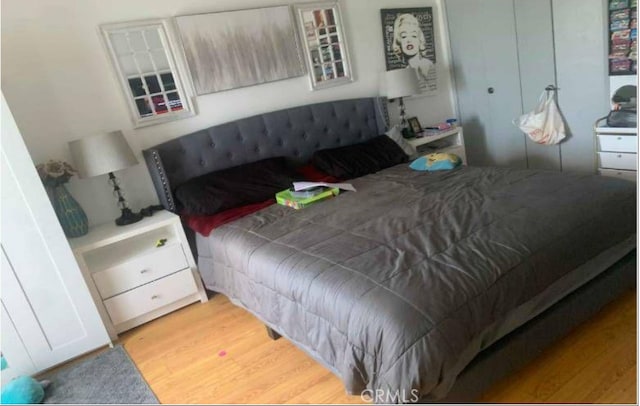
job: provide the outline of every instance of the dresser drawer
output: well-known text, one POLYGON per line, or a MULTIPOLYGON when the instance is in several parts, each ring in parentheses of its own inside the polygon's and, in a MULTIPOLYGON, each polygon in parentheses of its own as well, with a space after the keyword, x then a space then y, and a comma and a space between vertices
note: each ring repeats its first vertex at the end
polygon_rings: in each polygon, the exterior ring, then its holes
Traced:
POLYGON ((600 166, 601 168, 610 169, 637 170, 637 154, 629 153, 603 152, 599 152, 600 166))
POLYGON ((637 153, 637 135, 598 135, 599 145, 599 151, 624 152, 628 152, 637 153))
POLYGON ((107 269, 93 274, 94 281, 102 298, 105 299, 160 278, 167 275, 188 267, 188 264, 181 244, 177 243, 160 247, 140 256, 107 269))
POLYGON ((605 169, 600 169, 599 172, 600 175, 604 176, 620 178, 636 182, 637 178, 636 179, 637 173, 636 171, 627 170, 605 169))
POLYGON ((197 292, 197 288, 194 279, 193 275, 190 269, 186 269, 158 280, 121 294, 104 301, 105 306, 114 325, 121 323, 157 309, 181 299, 197 292))

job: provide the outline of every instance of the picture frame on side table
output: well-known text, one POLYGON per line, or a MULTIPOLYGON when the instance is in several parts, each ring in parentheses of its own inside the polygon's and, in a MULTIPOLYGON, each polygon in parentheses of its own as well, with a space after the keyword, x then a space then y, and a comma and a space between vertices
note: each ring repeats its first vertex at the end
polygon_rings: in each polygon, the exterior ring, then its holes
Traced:
POLYGON ((353 82, 353 77, 346 38, 344 34, 340 8, 337 1, 320 2, 295 5, 294 7, 309 73, 310 84, 312 90, 317 90, 353 82))
POLYGON ((418 134, 423 131, 422 130, 422 126, 417 117, 410 117, 409 119, 408 117, 408 122, 410 129, 413 134, 418 134))

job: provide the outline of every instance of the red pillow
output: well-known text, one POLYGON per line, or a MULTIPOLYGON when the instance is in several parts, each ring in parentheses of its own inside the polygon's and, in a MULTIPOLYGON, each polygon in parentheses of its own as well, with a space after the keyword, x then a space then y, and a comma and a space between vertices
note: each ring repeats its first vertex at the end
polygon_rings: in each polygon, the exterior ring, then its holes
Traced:
MULTIPOLYGON (((212 215, 201 215, 182 213, 181 215, 188 227, 204 236, 208 236, 214 229, 235 220, 258 211, 275 203, 275 199, 270 199, 266 201, 237 207, 225 210, 212 215)), ((306 165, 298 168, 295 170, 308 181, 334 183, 340 180, 321 171, 311 164, 306 165)))
POLYGON ((258 211, 275 203, 275 199, 270 199, 263 202, 246 205, 225 210, 212 215, 191 215, 183 213, 181 217, 184 219, 188 227, 204 236, 208 236, 214 229, 235 220, 258 211))
POLYGON ((325 173, 317 168, 312 164, 308 164, 303 166, 296 169, 298 173, 305 177, 306 180, 313 182, 321 182, 334 183, 339 182, 339 179, 330 175, 325 173))

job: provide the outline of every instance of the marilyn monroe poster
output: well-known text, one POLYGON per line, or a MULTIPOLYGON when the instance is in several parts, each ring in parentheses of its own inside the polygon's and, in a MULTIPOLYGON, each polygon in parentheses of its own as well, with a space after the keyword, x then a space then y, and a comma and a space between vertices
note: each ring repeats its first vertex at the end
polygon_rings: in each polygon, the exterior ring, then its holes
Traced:
POLYGON ((400 69, 409 66, 415 69, 420 82, 421 94, 433 94, 437 91, 436 70, 436 58, 434 34, 433 14, 431 6, 420 8, 381 9, 381 14, 385 52, 386 70, 400 69))

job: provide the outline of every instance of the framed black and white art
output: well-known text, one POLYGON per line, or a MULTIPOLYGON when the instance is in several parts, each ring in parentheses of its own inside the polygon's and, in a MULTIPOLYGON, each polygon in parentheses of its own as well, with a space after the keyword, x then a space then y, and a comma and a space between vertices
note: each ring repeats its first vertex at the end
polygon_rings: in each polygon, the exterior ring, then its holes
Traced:
POLYGON ((432 7, 381 9, 381 13, 386 70, 392 70, 405 68, 409 66, 415 69, 420 83, 421 94, 433 94, 437 93, 436 52, 434 33, 434 19, 432 7))

